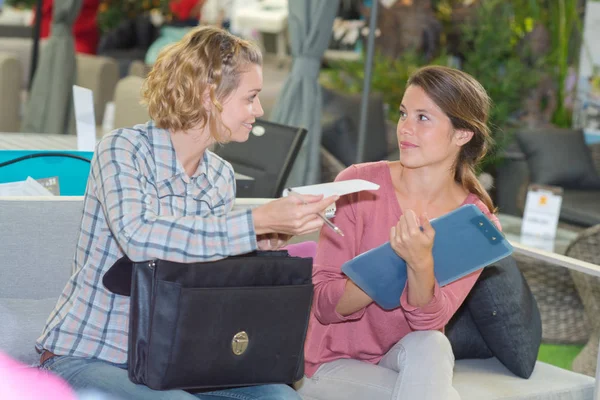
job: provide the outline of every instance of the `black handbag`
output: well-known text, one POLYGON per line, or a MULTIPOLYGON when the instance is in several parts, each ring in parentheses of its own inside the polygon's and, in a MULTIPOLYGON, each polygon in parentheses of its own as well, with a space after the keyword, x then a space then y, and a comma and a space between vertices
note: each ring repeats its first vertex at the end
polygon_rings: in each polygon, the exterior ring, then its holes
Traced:
POLYGON ((312 275, 312 258, 289 257, 287 251, 259 252, 227 258, 218 261, 186 264, 160 260, 137 263, 122 258, 105 274, 103 281, 108 290, 127 296, 130 287, 131 300, 129 321, 128 366, 129 377, 132 382, 145 385, 156 390, 179 389, 193 390, 278 383, 290 384, 302 378, 304 371, 304 344, 313 294, 312 275))

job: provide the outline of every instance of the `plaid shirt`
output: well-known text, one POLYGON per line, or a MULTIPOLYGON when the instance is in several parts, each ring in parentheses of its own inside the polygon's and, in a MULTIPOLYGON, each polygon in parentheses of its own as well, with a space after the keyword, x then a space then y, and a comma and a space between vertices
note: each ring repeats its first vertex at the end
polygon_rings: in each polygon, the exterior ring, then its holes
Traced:
POLYGON ((98 358, 115 363, 125 363, 127 358, 129 298, 111 293, 102 284, 103 275, 124 253, 133 261, 164 259, 184 263, 215 260, 252 251, 258 248, 250 210, 231 212, 235 196, 234 172, 230 164, 207 150, 196 171, 190 179, 178 161, 168 131, 157 128, 151 122, 130 129, 119 129, 104 137, 97 146, 92 163, 84 200, 83 216, 74 258, 72 274, 36 345, 37 350, 47 349, 56 354, 98 358))

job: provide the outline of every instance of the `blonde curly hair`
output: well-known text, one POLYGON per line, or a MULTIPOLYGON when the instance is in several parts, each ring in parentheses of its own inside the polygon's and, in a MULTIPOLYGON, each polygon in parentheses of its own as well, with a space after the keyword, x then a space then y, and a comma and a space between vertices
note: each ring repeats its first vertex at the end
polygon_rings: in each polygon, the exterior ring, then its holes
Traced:
POLYGON ((216 126, 220 122, 220 114, 223 108, 221 102, 229 96, 239 84, 240 76, 250 64, 262 65, 262 55, 260 50, 255 44, 237 37, 219 28, 202 26, 194 29, 185 35, 183 39, 163 49, 160 53, 142 88, 142 102, 147 105, 150 118, 154 121, 157 127, 173 131, 184 131, 199 125, 203 128, 208 122, 211 134, 217 141, 221 141, 217 134, 216 126), (204 98, 207 88, 214 109, 219 112, 209 112, 205 107, 204 98))

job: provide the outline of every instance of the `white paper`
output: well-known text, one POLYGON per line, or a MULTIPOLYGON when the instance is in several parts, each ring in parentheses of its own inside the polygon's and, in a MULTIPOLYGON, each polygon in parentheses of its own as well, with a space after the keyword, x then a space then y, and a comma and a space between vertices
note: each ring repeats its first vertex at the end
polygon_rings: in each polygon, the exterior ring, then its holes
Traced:
POLYGON ((234 172, 234 178, 237 180, 254 180, 254 178, 237 172, 234 172))
MULTIPOLYGON (((292 188, 292 190, 300 194, 321 195, 321 193, 325 197, 336 195, 340 196, 366 190, 378 190, 380 186, 372 182, 359 179, 350 180, 327 183, 304 186, 292 188)), ((288 188, 283 191, 283 196, 287 196, 288 192, 288 188)))
POLYGON ((75 85, 73 87, 73 97, 77 136, 77 149, 81 151, 94 151, 96 143, 96 128, 93 99, 93 95, 92 90, 75 85))
POLYGON ((7 196, 9 197, 14 196, 53 196, 53 194, 34 179, 29 177, 24 181, 12 182, 0 184, 0 196, 4 197, 7 196))
MULTIPOLYGON (((350 180, 318 184, 292 188, 292 190, 300 194, 319 195, 323 195, 326 197, 336 195, 340 196, 366 190, 378 190, 380 186, 372 182, 355 178, 354 180, 350 180)), ((334 203, 326 209, 324 213, 325 217, 332 218, 335 216, 336 208, 336 204, 334 203)), ((286 188, 283 192, 283 196, 288 196, 288 189, 286 188)))
POLYGON ((526 245, 553 251, 553 245, 557 230, 562 200, 562 196, 557 194, 550 190, 540 189, 528 191, 526 201, 521 230, 521 242, 526 245))

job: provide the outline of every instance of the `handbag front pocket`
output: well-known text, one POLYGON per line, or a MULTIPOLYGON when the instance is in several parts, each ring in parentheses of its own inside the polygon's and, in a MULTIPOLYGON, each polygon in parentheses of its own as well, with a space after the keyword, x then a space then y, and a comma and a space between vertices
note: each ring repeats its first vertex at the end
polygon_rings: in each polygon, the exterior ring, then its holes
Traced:
POLYGON ((303 371, 303 350, 313 291, 313 284, 304 285, 195 288, 181 288, 175 336, 168 366, 163 376, 161 387, 188 389, 205 387, 223 387, 287 382, 292 383, 300 377, 303 371))

